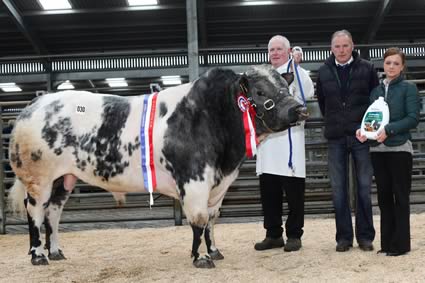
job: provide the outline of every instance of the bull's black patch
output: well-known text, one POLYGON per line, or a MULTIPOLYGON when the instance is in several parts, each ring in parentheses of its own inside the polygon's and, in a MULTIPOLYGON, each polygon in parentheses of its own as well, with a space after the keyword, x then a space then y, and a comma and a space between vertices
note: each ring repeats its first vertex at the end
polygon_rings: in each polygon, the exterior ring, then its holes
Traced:
POLYGON ((59 117, 55 123, 50 124, 47 120, 42 130, 42 138, 46 141, 50 148, 54 148, 56 142, 60 139, 58 144, 54 150, 55 154, 59 155, 62 154, 64 147, 75 147, 77 144, 77 138, 73 132, 73 128, 70 117, 63 118, 65 117, 59 117))
POLYGON ((20 159, 20 154, 19 147, 20 149, 19 143, 16 143, 15 145, 15 149, 13 150, 12 148, 10 155, 10 161, 15 164, 17 168, 21 168, 23 164, 21 158, 20 159))
POLYGON ((207 226, 204 231, 204 236, 207 249, 207 253, 209 254, 212 253, 211 247, 212 243, 211 236, 211 232, 209 228, 207 226))
POLYGON ((28 193, 26 200, 33 206, 37 205, 36 204, 36 200, 28 193))
POLYGON ((53 182, 52 193, 48 203, 50 203, 58 206, 58 208, 61 208, 63 204, 64 204, 68 197, 69 193, 65 188, 64 185, 64 177, 60 177, 53 182))
MULTIPOLYGON (((34 219, 28 214, 27 215, 29 228, 30 240, 30 246, 36 248, 40 246, 41 246, 42 243, 40 237, 40 232, 38 227, 36 227, 34 219)), ((36 257, 34 249, 33 251, 30 251, 33 257, 36 257)))
POLYGON ((69 135, 70 127, 70 123, 69 118, 58 117, 58 119, 53 120, 53 117, 59 116, 60 110, 65 106, 58 100, 56 100, 45 106, 45 115, 44 120, 45 124, 42 130, 42 138, 47 142, 48 146, 52 149, 59 137, 59 134, 65 134, 65 130, 69 135), (51 122, 55 120, 57 122, 51 122))
POLYGON ((87 165, 87 162, 84 160, 82 160, 80 164, 80 167, 79 168, 83 171, 84 171, 87 165))
POLYGON ((135 138, 135 142, 134 144, 130 142, 126 145, 124 145, 124 150, 129 152, 129 156, 132 156, 133 152, 140 147, 139 137, 138 136, 135 138))
POLYGON ((164 102, 161 102, 159 105, 159 117, 164 117, 168 111, 167 106, 164 102))
MULTIPOLYGON (((108 96, 103 98, 103 103, 102 122, 98 127, 94 127, 90 132, 77 136, 75 133, 70 117, 64 117, 61 111, 65 104, 58 100, 54 101, 45 107, 44 127, 42 129, 42 137, 53 151, 57 155, 61 155, 66 147, 70 147, 74 149, 72 152, 75 157, 76 165, 80 170, 84 171, 89 163, 94 166, 93 174, 101 177, 106 181, 111 177, 123 173, 124 169, 129 166, 129 162, 123 159, 121 151, 123 146, 120 137, 128 117, 130 110, 130 105, 127 98, 108 96), (95 156, 95 160, 88 157, 86 161, 79 158, 80 151, 84 151, 95 156)), ((134 144, 130 143, 126 144, 130 155, 141 145, 137 136, 134 144)))
POLYGON ((56 142, 58 134, 57 131, 56 131, 48 125, 46 124, 42 131, 42 138, 46 141, 49 146, 49 148, 53 148, 55 142, 56 142))
POLYGON ((64 106, 64 104, 59 100, 54 100, 49 104, 45 106, 45 122, 49 121, 53 116, 59 114, 59 113, 64 106))
POLYGON ((42 152, 40 149, 34 152, 31 152, 31 160, 35 162, 39 161, 39 159, 40 161, 42 156, 42 152))
POLYGON ((45 229, 45 249, 49 250, 50 253, 51 241, 51 235, 53 231, 52 228, 52 226, 48 218, 49 217, 45 217, 44 221, 45 229))
MULTIPOLYGON (((232 71, 216 69, 197 80, 187 96, 183 98, 167 121, 168 128, 165 134, 163 153, 167 161, 166 167, 175 179, 181 194, 184 194, 183 185, 191 180, 203 181, 203 174, 207 165, 221 172, 218 176, 225 176, 237 169, 244 157, 245 148, 242 119, 240 110, 236 108, 235 97, 239 89, 239 76, 232 71)), ((217 176, 216 184, 221 182, 217 176)))
MULTIPOLYGON (((84 134, 79 137, 79 148, 84 151, 90 154, 94 152, 95 148, 97 130, 96 126, 94 129, 92 129, 90 133, 88 133, 84 134)), ((90 163, 90 157, 89 155, 88 160, 90 163)))
POLYGON ((130 110, 130 105, 126 98, 109 96, 103 98, 103 105, 102 122, 96 135, 96 137, 92 137, 91 141, 94 142, 93 146, 95 146, 94 154, 96 157, 96 167, 93 173, 97 176, 101 176, 106 181, 111 177, 123 173, 124 169, 129 166, 129 161, 123 161, 123 156, 121 152, 122 143, 120 136, 125 126, 130 110))

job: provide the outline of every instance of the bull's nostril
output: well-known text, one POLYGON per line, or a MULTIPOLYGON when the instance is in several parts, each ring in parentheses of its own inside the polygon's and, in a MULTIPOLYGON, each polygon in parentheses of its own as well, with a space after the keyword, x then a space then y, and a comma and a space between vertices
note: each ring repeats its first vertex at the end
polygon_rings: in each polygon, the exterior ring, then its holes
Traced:
POLYGON ((296 123, 296 122, 305 120, 309 117, 308 116, 307 108, 301 105, 297 106, 296 106, 291 109, 290 109, 289 113, 290 123, 296 123))
POLYGON ((308 112, 306 107, 302 106, 299 107, 298 106, 296 110, 299 115, 304 115, 302 116, 308 115, 308 112))

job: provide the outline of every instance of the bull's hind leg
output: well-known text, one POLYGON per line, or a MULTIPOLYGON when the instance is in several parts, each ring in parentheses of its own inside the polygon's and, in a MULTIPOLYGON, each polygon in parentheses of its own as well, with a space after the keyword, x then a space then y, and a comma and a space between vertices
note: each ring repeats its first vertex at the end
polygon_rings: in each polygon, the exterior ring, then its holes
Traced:
POLYGON ((39 189, 42 187, 36 185, 32 185, 29 191, 34 193, 34 197, 28 192, 27 197, 24 201, 27 212, 30 240, 30 249, 29 253, 31 256, 31 261, 33 265, 47 265, 48 261, 46 257, 43 252, 43 248, 41 238, 41 226, 43 223, 45 215, 45 209, 48 203, 51 191, 51 187, 43 187, 44 190, 39 189))
POLYGON ((71 192, 75 184, 76 178, 71 175, 67 175, 67 176, 59 178, 55 181, 53 185, 52 194, 49 200, 48 206, 46 209, 46 214, 44 223, 46 230, 46 247, 49 253, 47 257, 51 260, 61 260, 66 259, 62 251, 59 246, 59 223, 62 212, 65 204, 69 198, 71 192))

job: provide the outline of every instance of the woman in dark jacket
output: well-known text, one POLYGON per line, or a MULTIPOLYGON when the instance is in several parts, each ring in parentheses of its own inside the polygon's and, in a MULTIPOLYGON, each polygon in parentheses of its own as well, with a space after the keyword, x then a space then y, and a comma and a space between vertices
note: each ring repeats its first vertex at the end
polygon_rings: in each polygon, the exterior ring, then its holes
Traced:
MULTIPOLYGON (((404 80, 402 73, 405 63, 405 54, 399 48, 389 48, 384 55, 384 70, 386 77, 383 82, 371 92, 371 102, 375 101, 378 97, 383 96, 388 105, 390 114, 390 120, 385 129, 378 133, 376 145, 370 148, 372 162, 378 194, 378 202, 381 213, 381 249, 378 253, 384 253, 388 256, 398 256, 409 252, 411 248, 410 239, 410 213, 409 198, 411 186, 412 164, 412 157, 413 151, 410 130, 415 128, 419 121, 419 111, 420 107, 418 91, 415 85, 404 80)), ((366 141, 366 137, 361 135, 359 129, 356 137, 362 142, 366 141)))

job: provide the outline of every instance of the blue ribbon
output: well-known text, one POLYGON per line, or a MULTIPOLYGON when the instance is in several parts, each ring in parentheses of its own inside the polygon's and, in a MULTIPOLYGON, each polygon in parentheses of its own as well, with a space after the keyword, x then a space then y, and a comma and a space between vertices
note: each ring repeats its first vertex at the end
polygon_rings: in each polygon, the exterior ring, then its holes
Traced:
POLYGON ((140 135, 141 149, 141 164, 144 181, 144 185, 146 190, 148 191, 149 186, 147 172, 146 160, 147 156, 146 152, 145 135, 145 126, 146 120, 149 95, 144 95, 143 98, 143 109, 141 123, 140 135))
MULTIPOLYGON (((289 149, 290 151, 288 163, 288 167, 292 169, 294 172, 292 159, 293 153, 293 146, 292 139, 291 128, 289 128, 288 131, 289 146, 291 147, 289 149)), ((303 89, 300 78, 297 66, 294 61, 294 71, 296 74, 297 81, 298 83, 302 98, 304 107, 306 106, 306 101, 303 89)), ((292 63, 292 59, 290 59, 288 63, 287 69, 287 73, 289 73, 291 64, 292 63)))

